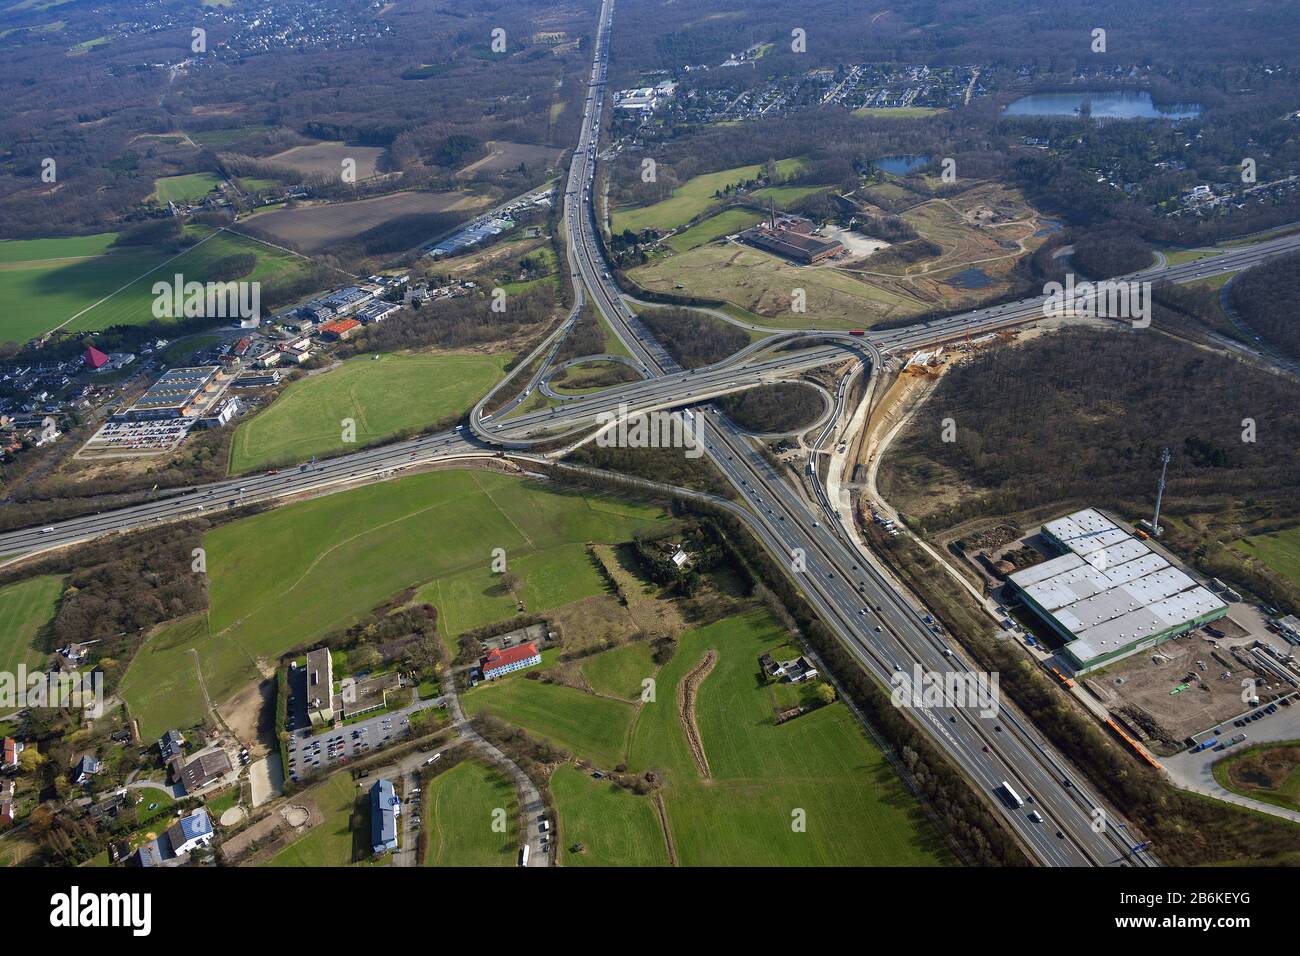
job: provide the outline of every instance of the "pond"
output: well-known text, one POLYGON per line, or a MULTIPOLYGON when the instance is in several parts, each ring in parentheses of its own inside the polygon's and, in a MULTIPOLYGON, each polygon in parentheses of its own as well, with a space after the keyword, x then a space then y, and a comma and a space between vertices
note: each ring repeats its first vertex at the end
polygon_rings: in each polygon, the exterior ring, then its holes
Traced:
POLYGON ((1090 104, 1092 117, 1098 119, 1160 119, 1177 120, 1198 116, 1203 110, 1197 103, 1184 103, 1165 106, 1156 104, 1147 91, 1080 91, 1075 92, 1037 93, 1022 97, 1009 104, 1004 111, 1004 115, 1029 117, 1078 115, 1085 101, 1090 104))
POLYGON ((927 155, 908 154, 881 157, 871 161, 872 165, 883 172, 898 176, 905 176, 930 162, 931 157, 927 155))

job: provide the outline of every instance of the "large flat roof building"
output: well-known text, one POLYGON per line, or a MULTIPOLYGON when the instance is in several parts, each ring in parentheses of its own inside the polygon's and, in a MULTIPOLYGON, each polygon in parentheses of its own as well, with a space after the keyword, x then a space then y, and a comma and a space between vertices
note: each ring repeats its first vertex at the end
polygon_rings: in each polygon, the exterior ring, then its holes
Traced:
POLYGON ((171 419, 195 416, 204 396, 216 390, 220 366, 210 366, 177 368, 166 371, 124 414, 128 420, 138 421, 171 419))
POLYGON ((1228 606, 1184 571, 1095 509, 1088 508, 1042 525, 1042 537, 1063 553, 1059 556, 1011 575, 1008 579, 1017 597, 1065 641, 1063 652, 1078 673, 1087 672, 1227 615, 1228 606))

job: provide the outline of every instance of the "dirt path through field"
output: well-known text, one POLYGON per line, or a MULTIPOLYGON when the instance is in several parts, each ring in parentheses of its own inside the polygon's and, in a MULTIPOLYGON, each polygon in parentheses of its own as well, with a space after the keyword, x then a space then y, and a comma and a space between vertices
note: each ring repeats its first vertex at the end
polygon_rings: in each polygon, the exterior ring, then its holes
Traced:
POLYGON ((667 816, 666 807, 663 801, 661 792, 656 791, 653 796, 653 801, 660 823, 669 860, 669 865, 675 867, 680 866, 675 845, 672 838, 667 816))
POLYGON ((700 663, 679 685, 678 696, 678 711, 692 755, 703 778, 710 779, 711 773, 695 718, 695 704, 699 687, 715 666, 718 652, 710 649, 700 663))

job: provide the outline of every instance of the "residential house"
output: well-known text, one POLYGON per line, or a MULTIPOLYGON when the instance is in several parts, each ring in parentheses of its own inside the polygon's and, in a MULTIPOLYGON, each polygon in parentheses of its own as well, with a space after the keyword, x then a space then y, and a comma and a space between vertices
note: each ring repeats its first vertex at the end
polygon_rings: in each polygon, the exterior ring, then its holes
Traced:
POLYGON ((19 756, 25 748, 25 744, 11 737, 5 737, 3 744, 3 760, 2 769, 7 770, 16 770, 19 766, 19 756))
POLYGON ((159 742, 160 753, 164 762, 168 762, 175 757, 182 756, 184 752, 184 738, 179 732, 173 729, 166 732, 159 742))
POLYGON ((173 855, 178 856, 191 852, 196 848, 209 846, 213 836, 213 826, 206 808, 201 807, 194 810, 191 814, 180 819, 166 831, 173 855))
POLYGON ((83 785, 89 782, 100 770, 100 763, 97 757, 89 754, 84 754, 73 769, 73 782, 78 785, 83 785))

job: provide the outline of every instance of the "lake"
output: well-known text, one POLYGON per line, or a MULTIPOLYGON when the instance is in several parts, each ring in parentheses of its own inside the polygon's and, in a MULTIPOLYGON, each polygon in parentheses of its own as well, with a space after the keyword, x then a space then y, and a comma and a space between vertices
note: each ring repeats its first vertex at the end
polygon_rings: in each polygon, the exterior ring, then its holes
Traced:
POLYGON ((1032 117, 1077 115, 1077 110, 1086 101, 1091 101, 1091 117, 1098 119, 1159 119, 1178 120, 1197 116, 1203 111, 1199 104, 1187 103, 1162 106, 1155 103, 1148 91, 1116 91, 1100 92, 1078 91, 1080 92, 1042 93, 1031 94, 1016 100, 1006 107, 1003 115, 1032 117))

